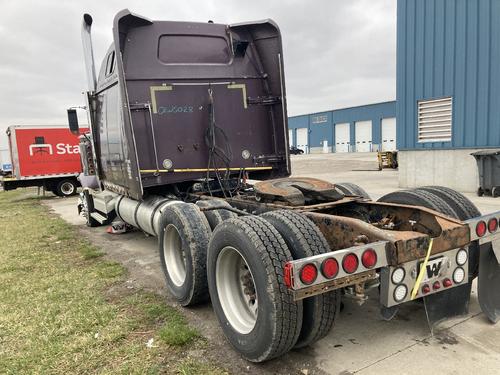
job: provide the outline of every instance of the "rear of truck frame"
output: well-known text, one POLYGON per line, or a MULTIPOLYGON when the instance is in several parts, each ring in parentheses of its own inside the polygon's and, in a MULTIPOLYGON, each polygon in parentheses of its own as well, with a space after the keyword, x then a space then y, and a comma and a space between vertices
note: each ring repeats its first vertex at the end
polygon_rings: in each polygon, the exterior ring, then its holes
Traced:
MULTIPOLYGON (((80 151, 83 165, 82 186, 79 209, 90 227, 107 224, 118 219, 158 238, 159 254, 168 290, 183 307, 210 301, 228 342, 246 359, 256 362, 268 361, 293 349, 311 345, 329 333, 339 315, 342 298, 353 298, 362 304, 369 296, 379 295, 381 318, 392 320, 401 304, 418 299, 423 300, 431 328, 443 319, 467 313, 473 279, 478 278, 478 296, 482 311, 495 324, 500 314, 500 239, 499 212, 483 216, 466 197, 448 188, 433 186, 389 193, 375 203, 361 187, 350 183, 331 183, 312 178, 291 177, 281 34, 273 20, 226 25, 211 23, 153 21, 125 10, 114 16, 113 41, 96 75, 91 38, 92 16, 84 14, 82 34, 88 83, 86 98, 90 132, 80 137, 80 151)), ((76 135, 79 130, 75 109, 68 110, 69 127, 76 135)))

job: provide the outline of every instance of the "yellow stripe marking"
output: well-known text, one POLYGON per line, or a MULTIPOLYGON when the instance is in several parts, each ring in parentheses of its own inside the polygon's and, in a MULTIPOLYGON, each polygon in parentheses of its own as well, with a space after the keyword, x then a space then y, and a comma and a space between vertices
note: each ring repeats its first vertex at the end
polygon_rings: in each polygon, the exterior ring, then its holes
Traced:
POLYGON ((173 87, 165 84, 161 85, 163 86, 150 86, 150 94, 151 96, 152 110, 155 115, 157 112, 156 92, 159 91, 172 91, 173 87))
POLYGON ((247 101, 246 84, 231 84, 226 87, 229 89, 241 89, 242 91, 243 101, 243 105, 244 109, 246 109, 248 108, 247 101))
POLYGON ((256 167, 238 168, 232 167, 234 168, 217 168, 219 169, 213 168, 208 169, 206 168, 194 168, 176 169, 164 170, 166 169, 158 170, 140 170, 141 173, 155 173, 159 172, 166 173, 186 173, 199 172, 203 172, 228 171, 226 170, 233 171, 241 171, 239 170, 247 171, 270 170, 273 168, 270 166, 265 166, 261 167, 256 167))
POLYGON ((431 237, 430 241, 426 256, 421 266, 420 271, 411 294, 411 300, 415 299, 415 298, 418 293, 419 288, 426 270, 426 267, 430 256, 433 243, 433 239, 431 237))

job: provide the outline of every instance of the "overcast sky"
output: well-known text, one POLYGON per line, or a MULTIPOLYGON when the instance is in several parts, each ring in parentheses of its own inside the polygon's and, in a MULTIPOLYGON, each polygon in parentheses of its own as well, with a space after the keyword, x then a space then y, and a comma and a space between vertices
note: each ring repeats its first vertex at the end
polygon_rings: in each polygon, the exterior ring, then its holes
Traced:
POLYGON ((277 22, 282 31, 289 115, 301 114, 395 99, 396 47, 396 0, 285 0, 231 0, 172 1, 168 0, 146 1, 102 0, 98 1, 24 0, 0 0, 0 147, 5 144, 4 128, 12 124, 66 124, 66 107, 83 104, 82 92, 86 86, 80 35, 82 14, 86 12, 93 16, 93 41, 98 66, 112 39, 112 23, 115 13, 124 8, 154 20, 171 20, 228 23, 270 18, 277 22))

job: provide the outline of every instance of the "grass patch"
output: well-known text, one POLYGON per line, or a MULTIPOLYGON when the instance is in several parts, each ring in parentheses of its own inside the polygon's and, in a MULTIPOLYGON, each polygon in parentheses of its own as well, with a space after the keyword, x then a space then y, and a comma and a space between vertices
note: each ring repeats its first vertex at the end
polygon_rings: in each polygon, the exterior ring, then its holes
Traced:
POLYGON ((128 290, 124 278, 127 272, 120 264, 102 258, 103 252, 93 246, 72 227, 59 218, 51 215, 38 199, 23 197, 24 191, 0 192, 0 225, 2 236, 0 244, 0 346, 0 372, 8 374, 31 373, 46 373, 57 374, 80 373, 142 374, 171 373, 173 368, 178 368, 179 372, 189 374, 192 368, 198 368, 198 373, 217 374, 212 366, 184 363, 186 344, 198 345, 200 334, 188 325, 181 313, 173 307, 167 306, 161 298, 153 294, 128 290), (154 345, 146 345, 153 338, 154 345))
POLYGON ((100 250, 89 244, 82 244, 82 245, 79 250, 79 251, 82 256, 84 260, 88 260, 96 258, 98 258, 104 255, 104 252, 100 250))
POLYGON ((182 315, 177 311, 171 308, 171 309, 168 321, 166 322, 164 326, 160 329, 159 334, 160 339, 167 344, 173 346, 180 346, 185 345, 191 342, 195 339, 199 337, 199 333, 193 328, 189 326, 182 315))
POLYGON ((197 360, 191 359, 187 359, 180 364, 177 369, 177 373, 181 375, 195 375, 199 374, 220 375, 226 374, 228 373, 218 368, 206 363, 197 360))

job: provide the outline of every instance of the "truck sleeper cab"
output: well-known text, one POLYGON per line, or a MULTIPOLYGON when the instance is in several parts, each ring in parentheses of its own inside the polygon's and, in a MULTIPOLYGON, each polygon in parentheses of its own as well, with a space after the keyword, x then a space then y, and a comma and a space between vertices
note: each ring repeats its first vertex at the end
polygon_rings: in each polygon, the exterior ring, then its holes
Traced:
MULTIPOLYGON (((113 41, 96 79, 90 33, 92 18, 85 14, 82 31, 89 88, 87 94, 90 135, 81 138, 81 155, 85 177, 93 179, 97 189, 88 184, 82 193, 80 207, 90 226, 108 223, 116 218, 158 238, 158 251, 168 290, 183 307, 210 300, 223 332, 231 345, 249 361, 260 362, 275 358, 293 349, 313 344, 329 333, 337 319, 342 295, 365 301, 371 289, 378 289, 382 317, 392 319, 400 304, 422 297, 430 324, 467 312, 472 280, 478 276, 478 295, 482 309, 491 321, 497 322, 500 305, 498 251, 498 213, 483 216, 465 196, 444 187, 429 187, 387 194, 375 203, 361 187, 350 183, 332 183, 312 178, 289 177, 290 169, 283 62, 280 31, 272 21, 227 25, 205 23, 152 21, 124 10, 114 18, 113 41)), ((68 112, 71 130, 79 131, 74 111, 68 112)))

